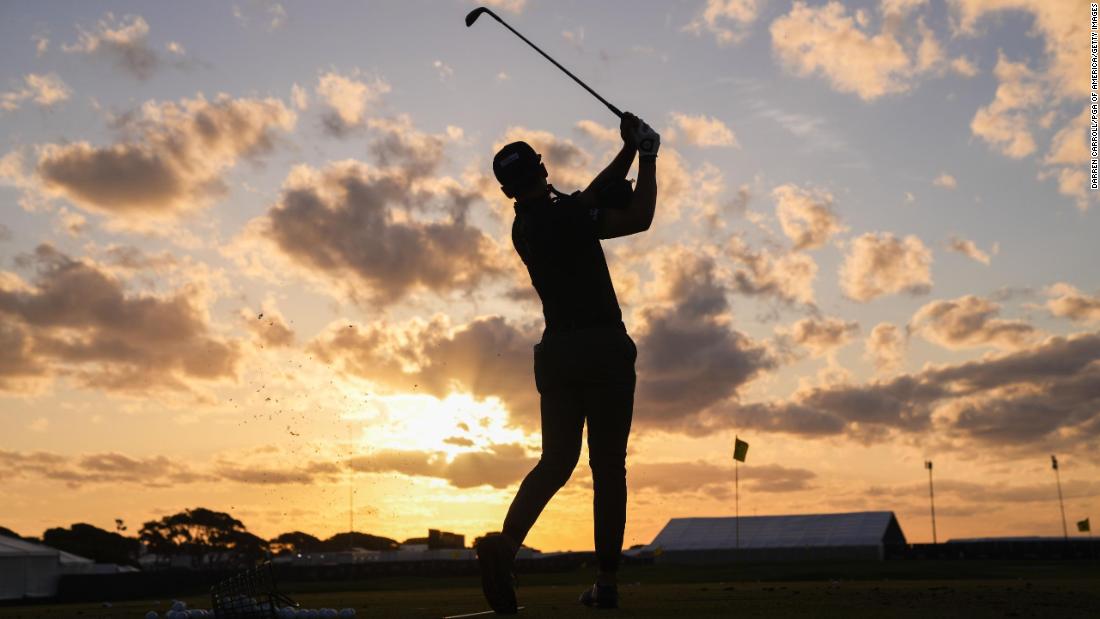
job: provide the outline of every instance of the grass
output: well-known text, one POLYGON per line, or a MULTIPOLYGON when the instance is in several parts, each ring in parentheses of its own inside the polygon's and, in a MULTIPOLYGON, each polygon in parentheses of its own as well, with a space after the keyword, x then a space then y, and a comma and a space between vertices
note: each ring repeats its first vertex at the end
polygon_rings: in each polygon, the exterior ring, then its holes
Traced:
MULTIPOLYGON (((588 610, 575 603, 580 590, 591 581, 589 569, 561 573, 520 576, 519 595, 525 618, 614 617, 649 618, 740 617, 967 617, 1100 617, 1100 567, 1097 563, 1004 561, 1000 562, 901 561, 880 563, 827 564, 769 564, 713 567, 625 566, 620 577, 621 609, 613 612, 588 610)), ((475 578, 423 578, 404 577, 340 583, 290 583, 283 588, 305 607, 355 607, 360 618, 440 617, 447 614, 484 610, 486 606, 475 578)), ((0 619, 95 619, 142 617, 149 610, 165 611, 167 599, 116 603, 110 609, 98 604, 0 606, 0 619)), ((208 596, 181 597, 193 606, 209 607, 208 596)))

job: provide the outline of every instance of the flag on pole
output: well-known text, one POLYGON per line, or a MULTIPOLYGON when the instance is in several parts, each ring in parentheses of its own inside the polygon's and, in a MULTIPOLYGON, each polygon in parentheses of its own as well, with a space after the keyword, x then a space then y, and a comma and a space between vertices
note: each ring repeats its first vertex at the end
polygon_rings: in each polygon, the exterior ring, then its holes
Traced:
POLYGON ((927 460, 926 462, 925 460, 925 468, 929 470, 933 470, 933 464, 931 460, 927 460))
POLYGON ((735 446, 733 454, 733 458, 738 461, 745 462, 748 448, 748 443, 740 439, 735 436, 735 446))
POLYGON ((1052 468, 1055 470, 1058 470, 1058 462, 1055 455, 1051 455, 1052 468))
POLYGON ((1077 527, 1079 532, 1091 532, 1089 518, 1084 519, 1084 520, 1077 522, 1077 527))

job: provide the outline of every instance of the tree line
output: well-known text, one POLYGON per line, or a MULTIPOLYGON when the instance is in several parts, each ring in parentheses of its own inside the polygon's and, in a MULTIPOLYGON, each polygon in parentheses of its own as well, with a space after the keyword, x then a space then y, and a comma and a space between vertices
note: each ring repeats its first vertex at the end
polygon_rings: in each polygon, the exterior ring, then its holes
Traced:
POLYGON ((47 529, 40 539, 20 536, 10 529, 0 526, 0 534, 42 544, 102 563, 137 566, 139 557, 150 552, 160 564, 172 564, 175 557, 188 557, 192 566, 239 564, 249 564, 272 556, 301 553, 332 552, 360 548, 371 550, 396 550, 400 544, 394 539, 356 532, 343 532, 324 539, 299 531, 286 532, 267 540, 247 531, 243 522, 226 513, 199 507, 145 522, 135 536, 127 535, 128 527, 121 519, 116 519, 116 531, 110 531, 85 523, 76 523, 67 528, 60 527, 47 529))

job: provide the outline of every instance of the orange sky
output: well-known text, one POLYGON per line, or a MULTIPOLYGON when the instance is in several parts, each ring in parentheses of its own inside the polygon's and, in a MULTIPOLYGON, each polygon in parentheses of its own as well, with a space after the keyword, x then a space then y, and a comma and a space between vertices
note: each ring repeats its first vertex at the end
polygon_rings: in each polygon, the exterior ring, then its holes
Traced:
MULTIPOLYGON (((228 511, 263 537, 298 529, 324 537, 348 528, 348 484, 355 485, 355 529, 401 540, 437 527, 472 537, 498 529, 518 483, 538 458, 540 440, 531 351, 543 328, 540 304, 509 238, 513 210, 490 175, 490 156, 503 143, 524 138, 543 153, 555 187, 582 188, 619 148, 614 117, 495 23, 461 24, 469 2, 366 3, 343 7, 257 1, 237 5, 7 4, 0 8, 0 507, 0 524, 27 535, 80 521, 110 529, 122 517, 135 532, 142 522, 193 506, 228 511)), ((939 538, 1062 534, 1050 453, 1059 454, 1068 524, 1100 512, 1100 278, 1096 270, 1097 193, 1087 189, 1087 3, 1027 0, 603 3, 497 0, 499 12, 621 108, 636 112, 661 133, 657 215, 649 232, 603 243, 628 330, 638 345, 638 388, 628 463, 630 493, 626 545, 649 542, 670 517, 733 514, 733 437, 752 445, 740 475, 742 515, 893 509, 910 541, 931 541, 924 459, 935 460, 939 538)), ((590 473, 582 462, 526 541, 543 550, 592 548, 590 473)))

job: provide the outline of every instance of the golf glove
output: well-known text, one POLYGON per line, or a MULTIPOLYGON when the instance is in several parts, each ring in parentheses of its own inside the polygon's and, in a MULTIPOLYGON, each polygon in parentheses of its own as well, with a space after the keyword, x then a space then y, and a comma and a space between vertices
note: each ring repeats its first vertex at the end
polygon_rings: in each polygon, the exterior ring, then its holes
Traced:
POLYGON ((635 132, 635 137, 639 154, 639 157, 656 157, 660 144, 660 137, 658 133, 651 128, 648 124, 641 122, 635 132))

